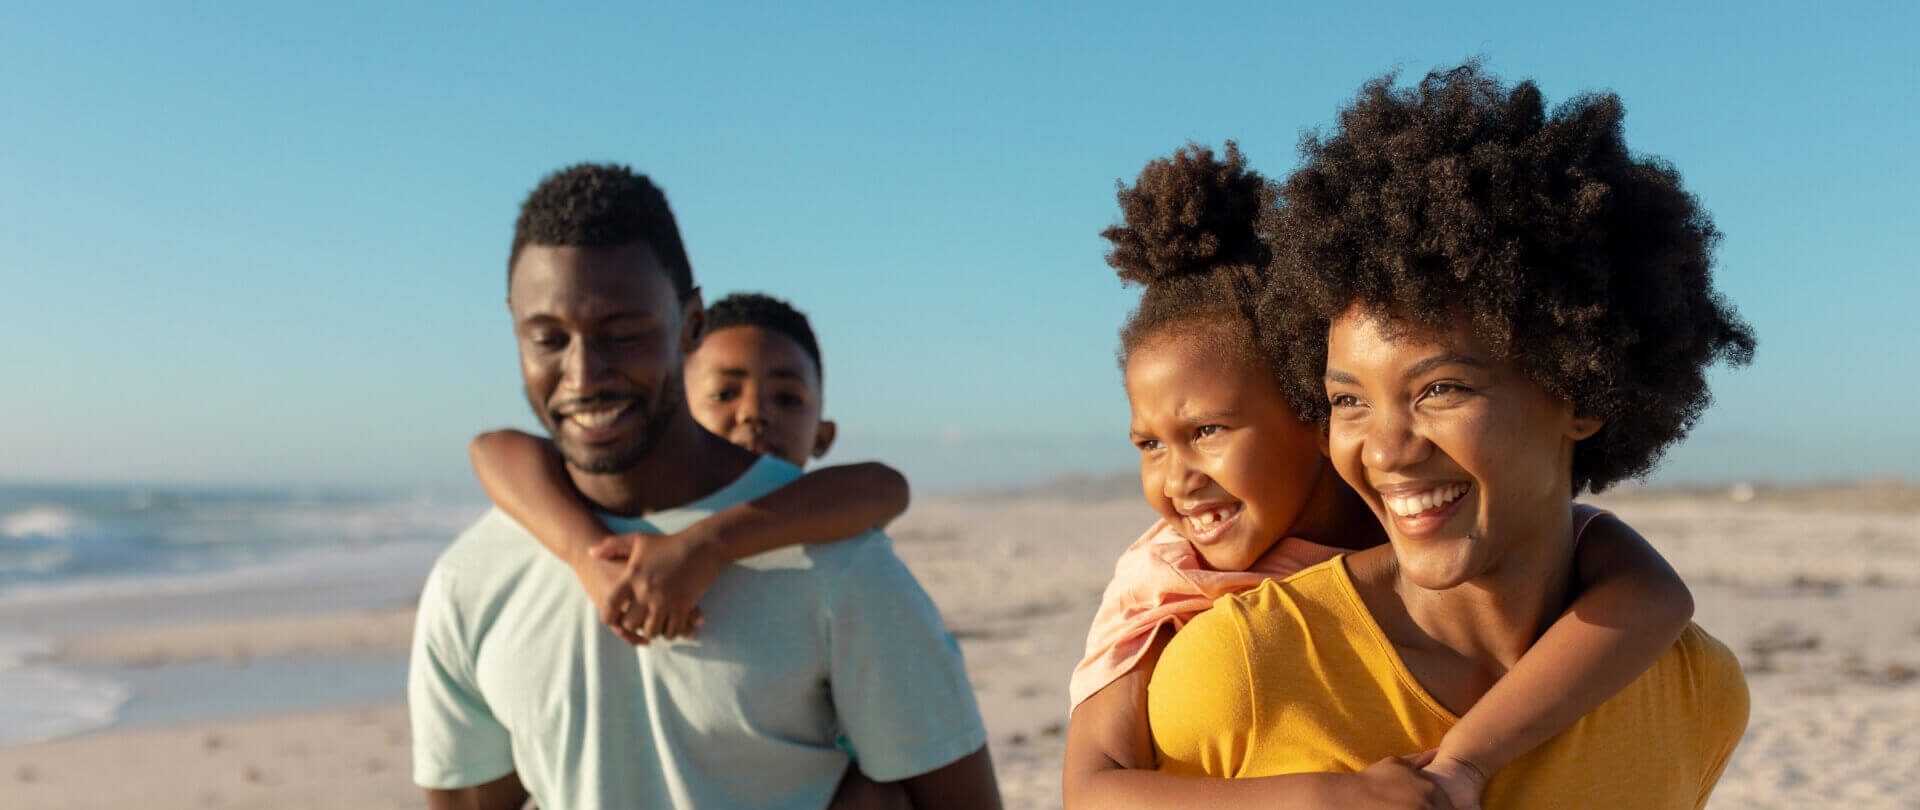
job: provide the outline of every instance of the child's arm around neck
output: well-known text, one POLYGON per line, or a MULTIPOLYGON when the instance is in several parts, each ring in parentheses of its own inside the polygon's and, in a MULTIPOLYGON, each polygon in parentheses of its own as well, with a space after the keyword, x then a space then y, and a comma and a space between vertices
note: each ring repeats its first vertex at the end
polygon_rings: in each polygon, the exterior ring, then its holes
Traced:
POLYGON ((614 535, 570 482, 563 460, 549 440, 510 430, 498 430, 475 437, 469 449, 477 477, 493 502, 527 529, 546 548, 572 567, 609 627, 631 643, 643 643, 650 637, 687 635, 698 622, 694 607, 722 566, 737 560, 796 543, 827 542, 851 537, 887 523, 905 511, 909 498, 908 483, 895 469, 873 462, 820 469, 757 499, 724 509, 673 536, 614 535))
POLYGON ((1571 606, 1445 736, 1428 771, 1446 787, 1456 806, 1472 806, 1492 774, 1573 724, 1632 682, 1672 647, 1691 620, 1694 607, 1691 593, 1670 566, 1638 533, 1611 515, 1602 513, 1591 520, 1577 546, 1575 560, 1579 591, 1571 606))

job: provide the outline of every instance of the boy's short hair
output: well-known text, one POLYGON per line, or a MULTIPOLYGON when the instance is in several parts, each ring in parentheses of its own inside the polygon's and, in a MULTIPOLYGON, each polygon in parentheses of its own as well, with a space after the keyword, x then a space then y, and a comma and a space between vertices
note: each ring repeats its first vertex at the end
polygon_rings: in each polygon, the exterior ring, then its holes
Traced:
POLYGON ((728 295, 711 305, 705 313, 706 331, 710 333, 737 326, 752 326, 767 329, 786 336, 796 342, 814 362, 817 376, 824 377, 821 355, 814 333, 806 316, 787 302, 761 293, 741 292, 728 295))
POLYGON ((1273 258, 1261 315, 1263 338, 1284 370, 1283 381, 1305 416, 1325 420, 1328 410, 1323 381, 1329 323, 1353 305, 1432 329, 1470 328, 1535 382, 1572 402, 1577 414, 1604 419, 1603 429, 1574 447, 1573 487, 1596 491, 1651 470, 1666 448, 1686 434, 1710 400, 1704 369, 1717 360, 1748 363, 1756 342, 1750 328, 1712 287, 1710 270, 1719 233, 1669 163, 1632 154, 1623 140, 1623 103, 1611 92, 1579 96, 1549 112, 1533 82, 1508 86, 1473 63, 1429 74, 1413 88, 1396 88, 1392 73, 1366 83, 1330 135, 1315 133, 1302 139, 1302 166, 1286 179, 1267 223, 1273 258))

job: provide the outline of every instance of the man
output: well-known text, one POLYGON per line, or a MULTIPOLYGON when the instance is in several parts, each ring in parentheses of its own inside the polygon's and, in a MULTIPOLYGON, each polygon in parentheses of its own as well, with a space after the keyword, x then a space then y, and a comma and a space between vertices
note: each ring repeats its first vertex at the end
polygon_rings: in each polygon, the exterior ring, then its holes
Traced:
MULTIPOLYGON (((578 591, 572 571, 497 509, 461 536, 437 562, 421 598, 409 682, 416 774, 433 808, 518 808, 530 796, 544 808, 825 808, 849 762, 835 739, 844 735, 872 779, 901 782, 915 808, 998 808, 999 800, 979 716, 958 650, 932 604, 877 531, 840 543, 791 546, 730 564, 713 583, 707 625, 697 639, 632 647, 601 625, 593 604, 578 591)), ((620 531, 674 532, 715 511, 766 493, 799 476, 797 467, 738 447, 698 426, 686 405, 680 363, 702 334, 701 302, 670 209, 650 180, 619 166, 579 165, 547 177, 523 204, 509 261, 509 297, 528 399, 564 458, 572 483, 620 531)))

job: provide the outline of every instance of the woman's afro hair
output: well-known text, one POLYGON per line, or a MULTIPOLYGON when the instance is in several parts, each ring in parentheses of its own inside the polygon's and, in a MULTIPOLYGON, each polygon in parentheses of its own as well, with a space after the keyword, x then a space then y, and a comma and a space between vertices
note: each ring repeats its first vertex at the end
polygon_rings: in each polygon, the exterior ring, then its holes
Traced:
POLYGON ((1152 160, 1141 171, 1132 188, 1121 184, 1116 192, 1124 221, 1101 232, 1113 246, 1105 258, 1123 282, 1145 286, 1141 302, 1122 326, 1120 360, 1123 369, 1129 354, 1145 340, 1177 328, 1183 334, 1231 343, 1222 347, 1252 358, 1262 357, 1254 335, 1253 320, 1268 250, 1258 231, 1261 212, 1269 196, 1269 182, 1250 170, 1236 144, 1229 140, 1219 157, 1210 148, 1190 143, 1169 157, 1152 160))
POLYGON ((1711 286, 1712 253, 1720 235, 1670 164, 1630 153, 1622 136, 1622 101, 1611 93, 1579 96, 1549 113, 1532 81, 1508 87, 1472 61, 1400 89, 1391 74, 1370 81, 1340 114, 1333 135, 1308 134, 1301 142, 1302 166, 1282 182, 1265 226, 1274 251, 1260 317, 1269 352, 1283 364, 1283 383, 1305 416, 1324 420, 1328 410, 1322 382, 1330 321, 1355 306, 1427 329, 1472 328, 1501 357, 1517 360, 1530 378, 1606 426, 1574 448, 1573 486, 1596 491, 1651 470, 1667 447, 1684 436, 1710 401, 1704 369, 1714 362, 1749 363, 1756 343, 1752 330, 1711 286))

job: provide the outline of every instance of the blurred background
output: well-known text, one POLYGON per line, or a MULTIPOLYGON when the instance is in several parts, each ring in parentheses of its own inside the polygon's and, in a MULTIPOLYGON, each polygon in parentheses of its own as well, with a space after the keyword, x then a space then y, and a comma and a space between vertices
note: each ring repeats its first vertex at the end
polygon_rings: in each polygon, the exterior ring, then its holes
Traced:
MULTIPOLYGON (((484 428, 537 426, 522 397, 505 305, 505 259, 518 204, 545 172, 582 160, 628 162, 666 189, 707 299, 744 289, 784 296, 811 316, 825 355, 827 412, 842 436, 828 463, 879 457, 905 470, 922 498, 982 493, 1129 498, 1133 452, 1114 353, 1117 327, 1136 298, 1102 262, 1116 184, 1184 143, 1237 140, 1255 168, 1276 177, 1292 169, 1300 135, 1329 123, 1365 80, 1396 69, 1404 82, 1475 56, 1507 80, 1535 79, 1551 101, 1608 89, 1624 97, 1629 144, 1675 164, 1723 232, 1716 282, 1761 337, 1753 366, 1713 373, 1715 403, 1649 484, 1746 497, 1813 483, 1869 482, 1895 503, 1920 471, 1917 263, 1909 235, 1920 216, 1920 124, 1911 63, 1920 12, 1905 2, 1718 4, 1628 3, 972 3, 936 9, 889 4, 584 3, 562 8, 486 9, 459 3, 356 4, 0 2, 0 516, 0 743, 272 712, 392 703, 405 652, 404 609, 433 555, 482 508, 464 443, 484 428), (356 646, 266 624, 204 644, 132 630, 345 612, 376 617, 356 646)), ((45 761, 0 776, 0 790, 46 781, 45 761)))

